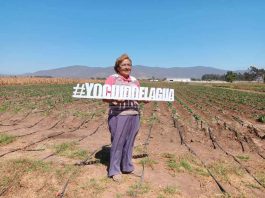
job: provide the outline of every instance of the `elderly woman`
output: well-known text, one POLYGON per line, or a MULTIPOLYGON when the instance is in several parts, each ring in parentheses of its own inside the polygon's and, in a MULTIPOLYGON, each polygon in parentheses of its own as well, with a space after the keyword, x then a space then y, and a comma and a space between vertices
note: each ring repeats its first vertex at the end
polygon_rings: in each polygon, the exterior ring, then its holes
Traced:
MULTIPOLYGON (((133 173, 134 169, 132 162, 132 157, 134 142, 139 129, 140 118, 139 115, 139 105, 137 101, 127 100, 109 100, 107 99, 102 101, 109 103, 109 113, 108 122, 109 128, 111 135, 111 142, 112 144, 110 152, 110 161, 108 173, 108 176, 113 178, 114 181, 120 182, 122 178, 121 173, 133 173)), ((117 58, 114 69, 117 73, 112 75, 107 78, 105 84, 114 85, 137 86, 139 87, 140 85, 137 79, 130 75, 132 67, 132 61, 126 53, 117 58)))

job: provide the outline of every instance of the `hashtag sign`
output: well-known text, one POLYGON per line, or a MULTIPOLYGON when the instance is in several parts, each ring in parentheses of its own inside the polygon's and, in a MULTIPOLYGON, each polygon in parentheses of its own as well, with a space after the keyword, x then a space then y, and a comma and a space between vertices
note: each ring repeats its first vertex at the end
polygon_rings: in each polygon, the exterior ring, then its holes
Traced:
POLYGON ((131 100, 135 100, 158 101, 174 101, 174 89, 164 88, 151 88, 148 91, 148 87, 128 87, 121 85, 110 85, 112 86, 105 84, 103 85, 99 83, 86 83, 84 84, 78 84, 74 87, 73 88, 73 93, 72 97, 77 98, 100 99, 131 100), (113 89, 113 93, 109 92, 110 90, 112 91, 113 89))
POLYGON ((78 84, 77 85, 77 86, 72 88, 74 89, 73 96, 76 97, 85 95, 85 89, 86 91, 85 84, 80 84, 82 85, 78 84))

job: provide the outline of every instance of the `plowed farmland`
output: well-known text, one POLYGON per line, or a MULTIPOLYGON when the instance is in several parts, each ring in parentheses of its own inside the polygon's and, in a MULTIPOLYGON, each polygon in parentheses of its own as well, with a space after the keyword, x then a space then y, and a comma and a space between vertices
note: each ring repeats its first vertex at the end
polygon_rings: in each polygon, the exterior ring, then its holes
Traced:
POLYGON ((147 104, 141 104, 141 125, 135 144, 133 161, 139 174, 124 174, 122 183, 116 183, 107 177, 107 172, 110 144, 110 135, 108 130, 107 119, 108 105, 100 100, 92 99, 72 99, 73 84, 62 84, 10 85, 0 86, 0 197, 75 197, 155 197, 159 198, 168 197, 264 197, 265 191, 265 98, 264 84, 254 85, 249 84, 229 87, 206 84, 166 83, 154 82, 141 84, 141 86, 162 87, 175 88, 175 102, 151 102, 147 104))

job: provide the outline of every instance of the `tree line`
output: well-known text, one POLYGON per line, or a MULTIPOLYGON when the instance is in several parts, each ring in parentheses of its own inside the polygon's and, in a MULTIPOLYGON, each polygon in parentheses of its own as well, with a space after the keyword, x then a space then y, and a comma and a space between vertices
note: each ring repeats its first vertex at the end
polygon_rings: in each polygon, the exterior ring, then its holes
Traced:
POLYGON ((259 69, 254 66, 250 66, 250 67, 247 72, 241 73, 236 73, 232 71, 227 71, 227 73, 222 75, 214 74, 207 74, 203 75, 201 79, 204 80, 219 80, 223 81, 232 82, 236 80, 239 81, 263 81, 264 84, 265 82, 265 69, 259 69))

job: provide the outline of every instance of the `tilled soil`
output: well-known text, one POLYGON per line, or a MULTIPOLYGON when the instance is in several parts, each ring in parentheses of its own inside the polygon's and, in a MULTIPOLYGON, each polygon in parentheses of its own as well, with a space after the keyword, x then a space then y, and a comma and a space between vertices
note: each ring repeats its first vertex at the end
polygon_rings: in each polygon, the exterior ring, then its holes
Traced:
MULTIPOLYGON (((0 196, 5 197, 111 197, 222 197, 230 196, 235 197, 263 197, 265 192, 265 158, 265 149, 264 140, 258 136, 254 129, 249 128, 250 120, 243 116, 244 125, 233 119, 234 112, 219 113, 215 108, 209 107, 210 114, 195 106, 190 105, 196 114, 201 116, 200 122, 179 103, 175 101, 171 107, 165 102, 150 102, 144 106, 141 116, 141 127, 136 139, 134 153, 140 158, 132 159, 140 175, 124 174, 122 182, 118 184, 107 177, 110 137, 107 122, 107 104, 101 104, 93 103, 85 105, 81 102, 67 105, 63 109, 69 111, 73 109, 87 109, 88 115, 74 115, 62 114, 62 110, 54 109, 48 114, 30 111, 18 114, 4 113, 0 114, 0 134, 14 135, 15 139, 12 143, 0 146, 0 171, 2 179, 0 185, 0 196), (63 146, 70 146, 70 151, 76 149, 75 155, 62 152, 63 146), (174 119, 172 115, 172 108, 176 109, 178 116, 174 119), (92 164, 75 166, 85 160, 92 164), (141 154, 148 154, 148 157, 141 158, 141 154)), ((257 125, 258 129, 264 130, 264 125, 257 125)))

